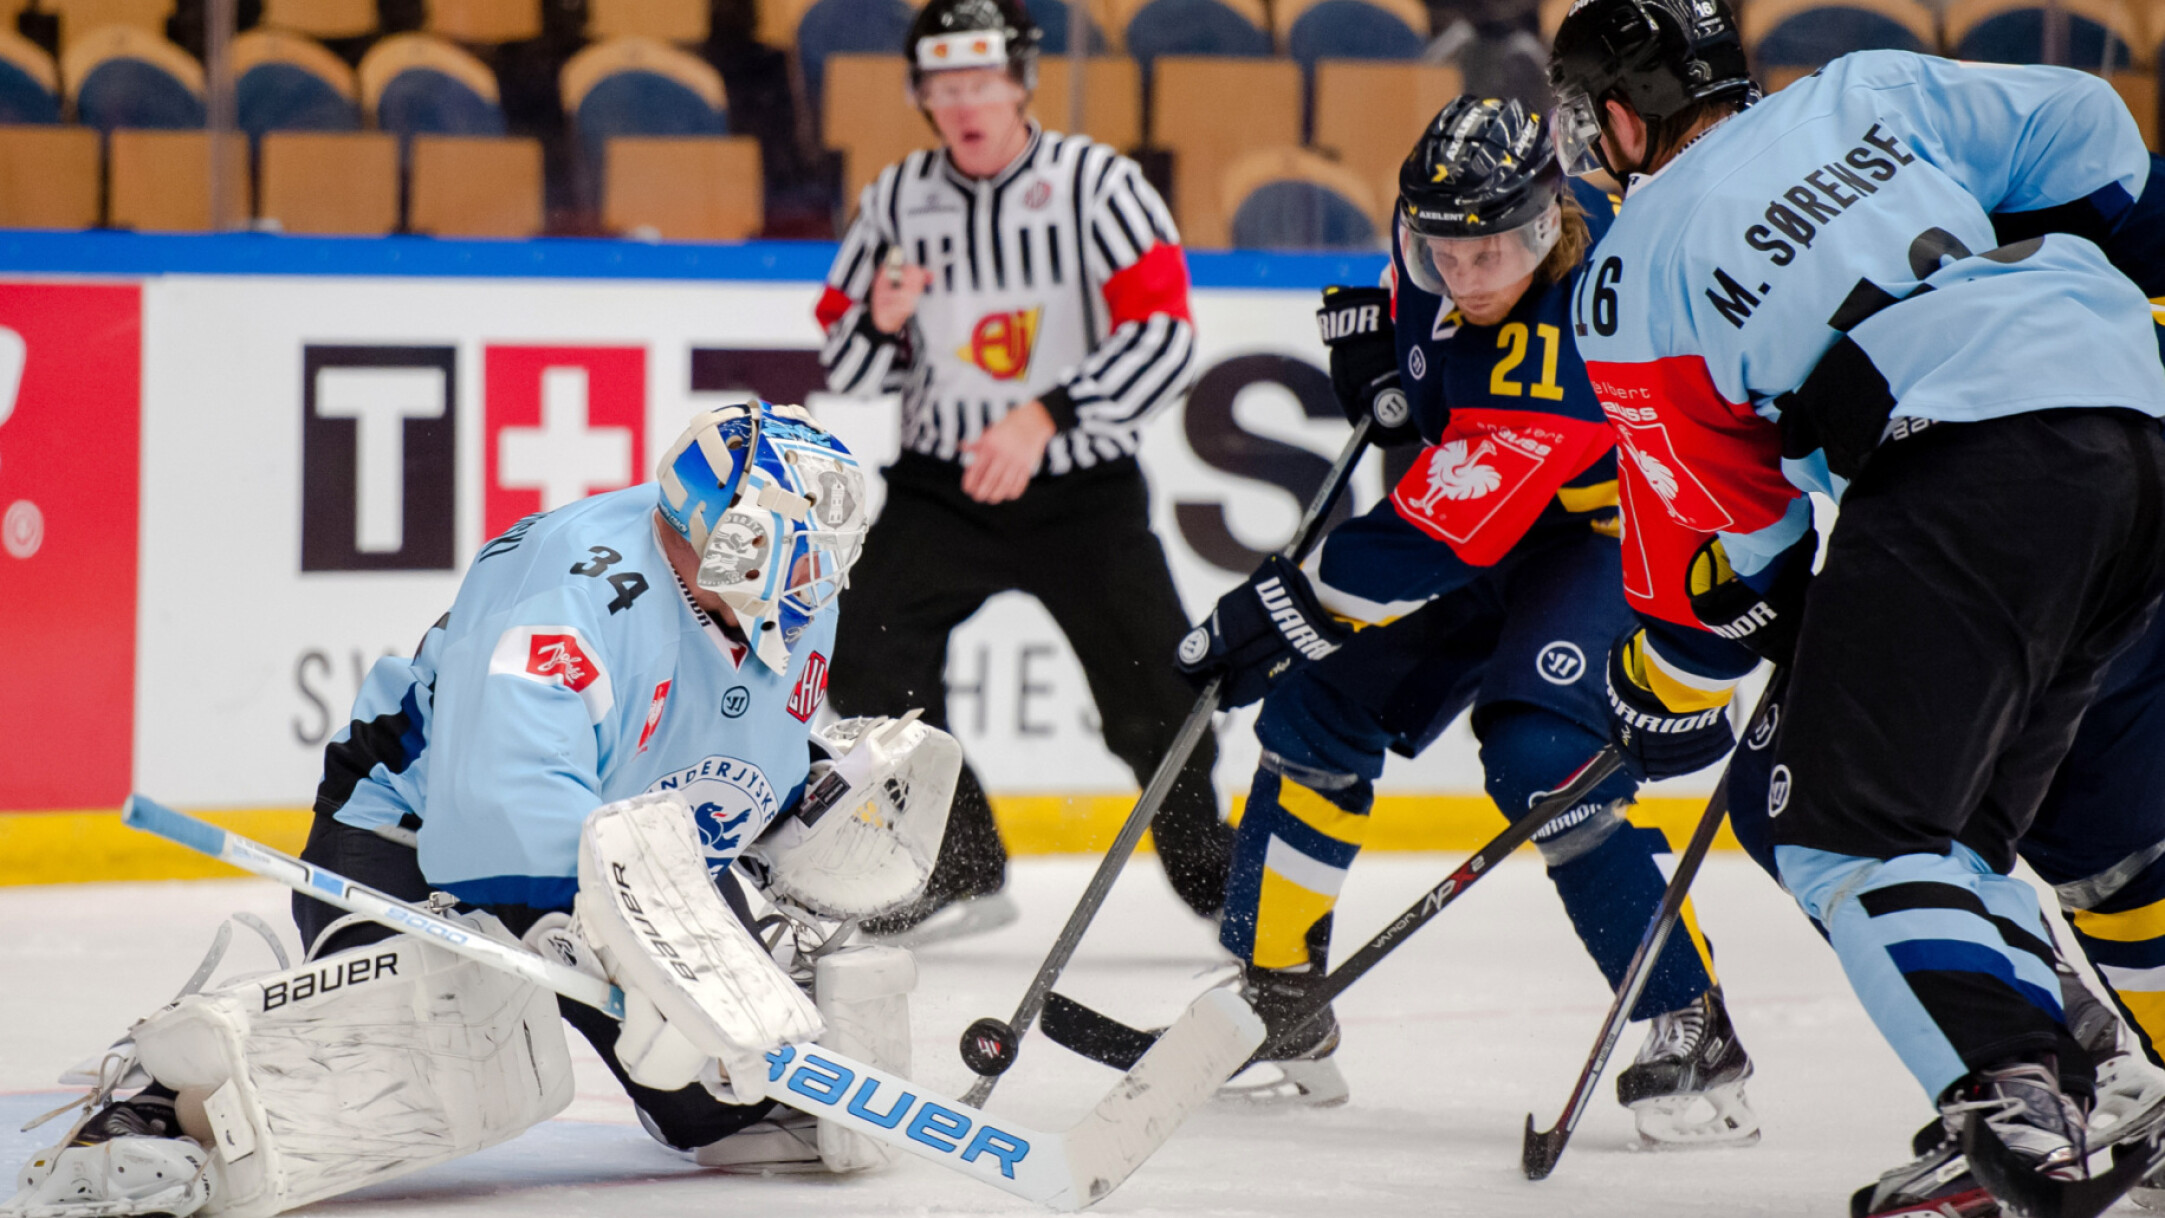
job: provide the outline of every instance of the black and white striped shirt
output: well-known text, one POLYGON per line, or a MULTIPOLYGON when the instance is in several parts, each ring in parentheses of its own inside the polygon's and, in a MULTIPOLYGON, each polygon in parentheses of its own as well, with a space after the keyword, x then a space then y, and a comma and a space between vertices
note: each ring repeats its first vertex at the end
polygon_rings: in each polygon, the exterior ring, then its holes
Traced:
POLYGON ((862 193, 858 213, 840 249, 817 311, 828 336, 821 357, 832 392, 867 395, 899 391, 903 398, 903 448, 946 460, 1018 404, 1037 398, 1060 428, 1046 449, 1044 469, 1055 476, 1135 454, 1143 420, 1188 388, 1195 349, 1185 265, 1170 213, 1133 161, 1085 137, 1033 129, 1030 144, 1011 166, 988 180, 961 175, 943 151, 917 151, 887 169, 862 193), (895 246, 934 275, 911 322, 899 336, 883 335, 871 324, 867 303, 874 278, 895 246))

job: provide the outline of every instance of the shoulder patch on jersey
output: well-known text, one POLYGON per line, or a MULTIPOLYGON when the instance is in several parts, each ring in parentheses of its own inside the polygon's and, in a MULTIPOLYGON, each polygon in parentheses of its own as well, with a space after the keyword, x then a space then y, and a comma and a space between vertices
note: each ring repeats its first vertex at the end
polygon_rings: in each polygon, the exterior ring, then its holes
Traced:
POLYGON ((504 631, 491 655, 489 673, 515 676, 541 684, 565 687, 580 696, 591 723, 599 724, 614 705, 610 676, 597 658, 597 650, 575 625, 518 625, 504 631))
POLYGON ((636 752, 641 753, 646 751, 657 729, 665 707, 671 682, 665 680, 657 684, 651 697, 638 743, 636 752))

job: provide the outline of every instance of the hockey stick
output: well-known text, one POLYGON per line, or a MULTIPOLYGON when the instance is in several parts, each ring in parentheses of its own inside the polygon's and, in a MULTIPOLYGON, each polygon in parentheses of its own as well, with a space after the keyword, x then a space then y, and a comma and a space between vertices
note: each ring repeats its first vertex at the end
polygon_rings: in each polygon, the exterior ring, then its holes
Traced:
MULTIPOLYGON (((981 1106, 1018 1055, 1020 1038, 1028 1031, 1119 874, 1162 805, 1195 747, 1211 728, 1223 684, 1223 676, 1210 678, 1100 864, 1008 1022, 989 1016, 974 1021, 963 1033, 959 1050, 966 1065, 980 1077, 965 1095, 965 1103, 981 1106)), ((1304 558, 1323 519, 1349 480, 1372 430, 1372 418, 1364 416, 1353 431, 1279 554, 1296 564, 1304 558)))
MULTIPOLYGON (((1529 1180, 1539 1181, 1549 1177, 1591 1099, 1594 1085, 1601 1075, 1680 915, 1691 885, 1728 810, 1729 769, 1727 765, 1670 879, 1661 903, 1650 922, 1618 988, 1595 1045, 1576 1082, 1566 1106, 1556 1125, 1544 1132, 1537 1129, 1532 1113, 1527 1116, 1522 1147, 1522 1169, 1529 1180)), ((1781 673, 1777 670, 1759 699, 1743 739, 1751 739, 1777 701, 1781 673)))
MULTIPOLYGON (((1059 1210, 1079 1211, 1110 1195, 1224 1080, 1264 1036, 1261 1021, 1232 994, 1208 993, 1178 1019, 1167 1040, 1074 1125, 1061 1132, 1036 1131, 987 1114, 813 1042, 783 1046, 767 1054, 769 1093, 775 1100, 1034 1202, 1059 1210)), ((139 795, 129 796, 122 822, 283 884, 294 890, 509 973, 622 1019, 623 991, 603 980, 500 941, 139 795)))
MULTIPOLYGON (((1621 766, 1621 756, 1613 746, 1606 746, 1560 789, 1507 827, 1327 975, 1283 1019, 1284 1030, 1298 1029, 1499 863, 1555 819, 1584 800, 1588 794, 1621 766)), ((1131 1069, 1163 1033, 1137 1029, 1054 992, 1047 998, 1042 1027, 1048 1038, 1074 1052, 1119 1069, 1131 1069)))

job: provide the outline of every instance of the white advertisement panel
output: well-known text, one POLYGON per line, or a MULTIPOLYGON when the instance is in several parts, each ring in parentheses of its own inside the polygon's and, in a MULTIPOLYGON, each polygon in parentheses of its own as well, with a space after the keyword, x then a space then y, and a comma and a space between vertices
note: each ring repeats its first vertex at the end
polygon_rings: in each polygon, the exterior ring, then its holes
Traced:
MULTIPOLYGON (((325 741, 345 720, 361 676, 378 655, 408 651, 453 598, 460 572, 486 539, 522 514, 650 477, 652 462, 695 410, 753 388, 777 399, 801 396, 875 464, 895 452, 896 404, 818 394, 812 284, 165 275, 144 283, 142 571, 134 781, 178 804, 301 807, 313 796, 325 741)), ((1143 451, 1157 525, 1191 614, 1199 613, 1292 530, 1300 497, 1347 436, 1324 377, 1310 291, 1201 291, 1193 296, 1201 378, 1193 394, 1152 421, 1143 451)), ((1030 598, 997 597, 954 636, 949 663, 951 721, 989 787, 1005 794, 1119 792, 1136 782, 1100 743, 1084 678, 1049 617, 1030 598)), ((1470 738, 1461 725, 1419 762, 1393 761, 1385 789, 1476 793, 1482 788, 1470 738)), ((1221 717, 1220 787, 1244 790, 1255 759, 1250 713, 1221 717)), ((1369 456, 1354 487, 1361 506, 1381 494, 1380 461, 1369 456)))

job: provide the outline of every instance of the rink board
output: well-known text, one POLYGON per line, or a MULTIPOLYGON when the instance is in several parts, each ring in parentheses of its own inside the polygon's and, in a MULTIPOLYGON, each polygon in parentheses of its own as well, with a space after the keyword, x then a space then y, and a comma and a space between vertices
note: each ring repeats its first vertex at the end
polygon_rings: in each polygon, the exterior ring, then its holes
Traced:
MULTIPOLYGON (((805 401, 875 465, 896 451, 895 404, 819 393, 812 308, 831 245, 672 246, 596 241, 479 242, 98 234, 0 235, 0 633, 12 643, 0 715, 0 813, 114 809, 132 787, 188 808, 244 810, 266 830, 309 804, 327 741, 376 657, 407 652, 452 599, 461 571, 485 540, 525 513, 638 481, 691 413, 750 391, 805 401)), ((1193 254, 1198 385, 1148 424, 1142 452, 1158 528, 1185 603, 1200 611, 1284 538, 1347 428, 1331 398, 1313 318, 1318 286, 1375 280, 1381 258, 1193 254)), ((1024 852, 1090 848, 1108 838, 1137 782, 1101 745, 1083 676, 1048 614, 1025 596, 995 598, 956 633, 949 657, 950 718, 1024 852)), ((1492 819, 1463 724, 1416 763, 1393 761, 1383 791, 1437 796, 1408 818, 1407 844, 1443 848, 1492 819)), ((66 877, 144 875, 96 818, 41 819, 38 840, 68 842, 66 877)), ((1251 712, 1221 719, 1221 789, 1239 794, 1255 761, 1251 712)), ((1362 506, 1382 494, 1381 463, 1371 456, 1354 484, 1362 506)), ((29 842, 24 824, 0 824, 0 842, 29 842)))

